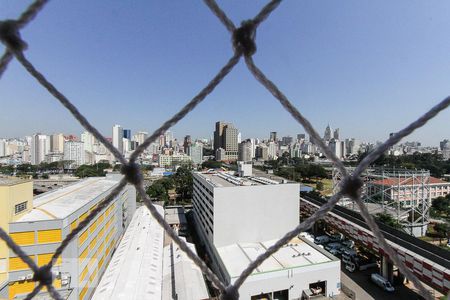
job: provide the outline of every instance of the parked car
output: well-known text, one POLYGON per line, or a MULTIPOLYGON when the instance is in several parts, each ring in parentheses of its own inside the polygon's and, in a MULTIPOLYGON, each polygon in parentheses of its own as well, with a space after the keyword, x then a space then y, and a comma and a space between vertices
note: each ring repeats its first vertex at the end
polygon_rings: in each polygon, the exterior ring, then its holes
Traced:
POLYGON ((321 245, 321 244, 325 244, 331 241, 330 240, 330 239, 328 235, 323 235, 315 237, 314 242, 315 243, 321 245))
POLYGON ((342 248, 342 244, 337 242, 331 242, 333 243, 329 243, 324 247, 325 249, 326 250, 332 254, 335 255, 339 254, 340 249, 342 248))
POLYGON ((350 240, 346 240, 342 242, 342 245, 346 247, 347 248, 354 248, 355 243, 353 242, 355 241, 350 240))
POLYGON ((357 258, 357 252, 355 250, 351 249, 344 249, 346 250, 342 251, 342 261, 347 264, 349 262, 355 262, 357 258))
POLYGON ((338 242, 342 241, 344 237, 343 234, 339 233, 337 233, 330 236, 330 242, 338 242))
POLYGON ((372 273, 371 276, 371 281, 373 282, 384 290, 388 292, 394 292, 395 290, 394 288, 388 280, 383 277, 379 274, 376 273, 372 273))

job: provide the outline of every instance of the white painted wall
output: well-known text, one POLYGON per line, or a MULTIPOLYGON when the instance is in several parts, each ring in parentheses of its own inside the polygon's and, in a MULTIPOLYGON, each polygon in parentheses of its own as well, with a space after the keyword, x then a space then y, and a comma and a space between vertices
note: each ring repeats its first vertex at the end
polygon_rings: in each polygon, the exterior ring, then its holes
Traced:
MULTIPOLYGON (((340 260, 330 262, 291 269, 286 269, 281 271, 255 274, 248 277, 239 290, 240 299, 247 300, 251 299, 251 296, 263 293, 268 293, 281 290, 289 289, 289 299, 300 299, 303 290, 309 289, 309 284, 319 281, 326 281, 326 290, 327 296, 332 296, 340 293, 340 260)), ((234 283, 237 278, 232 278, 230 282, 234 283)))
POLYGON ((220 247, 231 244, 245 242, 253 242, 264 241, 281 238, 284 234, 293 229, 299 224, 299 184, 280 184, 278 185, 240 186, 232 187, 222 187, 214 188, 214 243, 215 247, 220 247))

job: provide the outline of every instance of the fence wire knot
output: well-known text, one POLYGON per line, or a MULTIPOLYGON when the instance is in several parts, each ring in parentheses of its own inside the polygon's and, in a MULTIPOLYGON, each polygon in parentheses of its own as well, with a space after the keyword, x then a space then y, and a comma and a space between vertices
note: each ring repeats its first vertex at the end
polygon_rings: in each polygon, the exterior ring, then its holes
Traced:
POLYGON ((226 288, 223 292, 220 297, 220 300, 232 300, 239 299, 239 295, 238 290, 234 285, 230 285, 226 287, 226 288))
POLYGON ((140 171, 139 165, 133 162, 129 162, 131 163, 126 164, 121 167, 121 173, 126 176, 125 177, 128 182, 134 185, 139 185, 142 181, 142 175, 140 171))
POLYGON ((0 21, 0 39, 10 50, 15 51, 23 51, 28 45, 21 39, 19 29, 19 24, 14 20, 6 20, 4 21, 0 21))
POLYGON ((253 20, 248 20, 242 22, 240 27, 234 30, 233 35, 233 45, 236 51, 240 51, 246 56, 252 56, 256 51, 255 36, 256 38, 256 28, 255 24, 253 20))
POLYGON ((48 285, 52 284, 53 279, 53 275, 51 271, 51 265, 46 265, 41 267, 34 273, 33 278, 34 281, 39 282, 43 285, 48 285))
POLYGON ((341 187, 342 194, 345 195, 349 196, 352 198, 358 198, 359 194, 360 194, 360 190, 363 185, 363 181, 358 177, 357 177, 350 175, 345 178, 341 187))

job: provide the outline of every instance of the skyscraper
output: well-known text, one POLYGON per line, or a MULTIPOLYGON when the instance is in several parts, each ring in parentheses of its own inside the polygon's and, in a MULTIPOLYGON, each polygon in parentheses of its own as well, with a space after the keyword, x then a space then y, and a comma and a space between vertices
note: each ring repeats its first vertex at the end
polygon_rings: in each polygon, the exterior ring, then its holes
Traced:
POLYGON ((57 134, 53 134, 51 137, 50 144, 50 149, 47 150, 53 152, 58 152, 63 153, 64 149, 64 135, 61 133, 57 134))
POLYGON ((31 164, 36 165, 40 164, 45 159, 45 155, 50 151, 49 147, 50 145, 50 141, 48 136, 46 135, 39 134, 35 134, 32 136, 31 145, 31 164))
POLYGON ((70 141, 66 141, 64 144, 64 160, 69 161, 71 161, 70 168, 74 168, 82 165, 86 162, 85 161, 84 142, 70 141))
POLYGON ((248 140, 242 141, 243 142, 239 143, 238 158, 239 161, 250 162, 252 161, 252 151, 253 145, 250 139, 246 139, 248 140))
POLYGON ((326 141, 330 141, 331 140, 331 136, 332 132, 329 123, 325 130, 324 136, 324 140, 326 141))
POLYGON ((183 146, 184 150, 184 151, 187 155, 191 155, 190 152, 190 147, 192 143, 192 140, 190 135, 186 135, 184 138, 183 146))
POLYGON ((340 138, 339 128, 338 128, 334 130, 333 134, 333 138, 339 140, 340 138))
POLYGON ((238 156, 238 133, 239 135, 238 129, 234 127, 234 125, 230 123, 220 122, 216 122, 216 129, 214 133, 214 150, 217 151, 217 149, 222 148, 225 150, 225 156, 223 160, 229 160, 227 161, 237 160, 238 156))
POLYGON ((123 129, 123 138, 131 140, 131 130, 129 129, 123 129))
POLYGON ((117 148, 120 153, 123 153, 123 128, 119 125, 114 125, 113 128, 113 135, 112 140, 113 146, 117 148))
POLYGON ((90 132, 86 131, 81 134, 81 140, 84 144, 84 150, 92 153, 94 150, 94 144, 96 144, 96 142, 95 138, 90 132))
POLYGON ((270 132, 269 142, 270 141, 278 142, 277 141, 277 132, 270 132))

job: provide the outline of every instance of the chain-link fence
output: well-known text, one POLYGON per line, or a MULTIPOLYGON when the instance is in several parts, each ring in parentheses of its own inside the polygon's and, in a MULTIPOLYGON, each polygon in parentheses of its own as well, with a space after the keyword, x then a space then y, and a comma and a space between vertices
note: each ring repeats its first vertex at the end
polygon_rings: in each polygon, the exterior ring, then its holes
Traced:
POLYGON ((360 190, 362 183, 360 176, 365 169, 390 147, 420 127, 450 105, 450 97, 446 98, 408 126, 393 135, 363 159, 350 176, 343 164, 325 144, 311 124, 278 88, 254 63, 252 56, 256 51, 255 34, 258 27, 280 4, 282 0, 272 0, 252 19, 243 21, 240 27, 236 27, 214 0, 203 0, 231 34, 234 54, 212 80, 178 112, 152 133, 131 155, 128 162, 122 155, 78 110, 44 75, 37 70, 24 54, 27 44, 20 38, 20 30, 32 21, 49 0, 36 0, 16 20, 5 20, 0 22, 0 39, 7 49, 0 59, 0 78, 13 58, 17 59, 29 73, 73 115, 83 127, 97 138, 114 156, 122 165, 122 172, 125 176, 114 190, 66 237, 57 249, 48 264, 41 267, 37 266, 9 236, 1 227, 0 238, 4 240, 10 249, 30 267, 34 274, 33 280, 39 283, 25 299, 32 299, 45 285, 53 299, 62 299, 52 284, 53 280, 51 269, 65 248, 89 223, 101 211, 114 199, 127 183, 133 184, 152 215, 167 233, 203 272, 221 293, 221 299, 239 299, 238 289, 250 274, 266 259, 301 232, 307 230, 319 219, 325 216, 344 195, 354 200, 357 204, 363 217, 372 231, 380 246, 404 275, 418 287, 423 297, 432 299, 431 295, 424 286, 396 254, 386 241, 377 225, 360 198, 360 190), (340 171, 344 179, 339 192, 311 216, 285 235, 246 267, 234 284, 227 286, 175 233, 156 210, 144 188, 142 174, 136 161, 146 148, 167 130, 183 118, 210 94, 231 70, 243 58, 250 72, 280 103, 305 130, 318 145, 324 153, 340 171))

